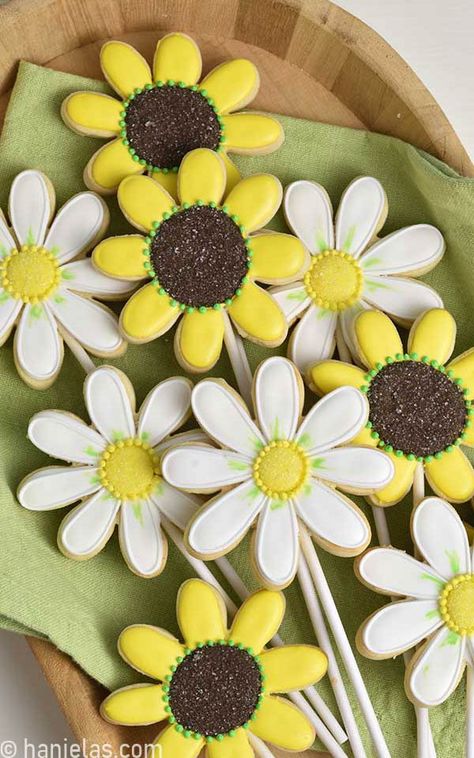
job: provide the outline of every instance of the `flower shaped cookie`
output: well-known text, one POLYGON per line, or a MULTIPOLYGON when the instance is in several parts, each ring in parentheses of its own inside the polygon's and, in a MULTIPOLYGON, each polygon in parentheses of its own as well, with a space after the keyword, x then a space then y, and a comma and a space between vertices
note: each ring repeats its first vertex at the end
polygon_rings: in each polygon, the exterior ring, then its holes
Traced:
POLYGON ((327 668, 326 655, 315 646, 293 645, 265 651, 265 646, 276 633, 283 619, 285 608, 284 596, 279 593, 261 590, 250 596, 239 609, 229 630, 222 596, 213 587, 196 578, 183 583, 177 598, 177 619, 184 641, 180 642, 169 633, 153 626, 137 625, 126 628, 119 638, 118 649, 125 661, 141 673, 164 684, 143 683, 113 692, 102 704, 101 714, 110 723, 132 725, 145 725, 168 720, 169 724, 161 733, 155 743, 162 758, 196 758, 205 745, 207 758, 252 758, 254 753, 249 741, 249 733, 288 751, 305 750, 311 746, 315 736, 313 727, 303 713, 285 698, 275 697, 275 693, 285 693, 306 687, 321 679, 327 668))
POLYGON ((373 177, 359 177, 348 186, 341 199, 334 226, 331 202, 325 189, 317 183, 303 180, 290 184, 285 193, 284 208, 288 224, 312 254, 311 266, 299 284, 278 288, 273 293, 290 323, 302 317, 292 334, 288 355, 303 372, 311 362, 331 357, 334 352, 336 329, 339 322, 345 342, 355 356, 355 348, 352 337, 352 321, 360 310, 375 307, 387 313, 404 326, 408 326, 425 310, 443 306, 440 296, 427 285, 412 279, 431 270, 442 258, 445 246, 441 233, 432 225, 420 224, 404 228, 374 242, 387 217, 387 199, 382 185, 373 177))
POLYGON ((255 284, 254 279, 268 283, 295 280, 309 263, 309 256, 301 242, 293 236, 271 232, 253 233, 266 225, 277 211, 281 201, 281 185, 275 177, 265 174, 252 176, 239 182, 221 204, 226 184, 225 166, 217 153, 207 149, 198 149, 188 154, 181 163, 178 175, 179 207, 165 189, 148 177, 129 177, 120 184, 118 201, 126 218, 147 236, 134 235, 105 239, 93 252, 93 262, 100 272, 130 283, 148 277, 150 281, 131 297, 121 314, 122 329, 129 342, 142 343, 155 339, 169 330, 179 316, 183 316, 175 336, 175 349, 178 360, 186 370, 197 372, 207 370, 215 364, 221 352, 227 311, 242 336, 268 346, 278 346, 287 335, 287 325, 282 312, 270 294, 255 284))
POLYGON ((160 458, 164 450, 180 441, 196 440, 195 432, 168 437, 190 416, 191 385, 187 379, 174 377, 161 382, 147 395, 136 417, 133 387, 122 372, 107 366, 95 370, 86 378, 84 386, 85 402, 94 427, 88 426, 74 414, 53 410, 41 411, 31 418, 28 430, 29 439, 40 449, 53 457, 70 462, 72 466, 51 466, 37 470, 23 480, 18 489, 18 499, 22 506, 33 511, 46 511, 64 507, 79 500, 83 501, 62 520, 58 536, 59 547, 66 556, 79 560, 91 558, 105 546, 118 522, 120 546, 125 560, 133 572, 146 578, 158 575, 164 568, 167 557, 167 544, 160 527, 160 512, 182 530, 199 504, 197 498, 178 491, 165 482, 160 475, 160 458))
POLYGON ((121 99, 117 99, 101 93, 77 92, 67 97, 62 106, 62 116, 67 125, 81 134, 113 139, 92 157, 85 171, 86 185, 104 194, 115 192, 121 180, 127 176, 148 171, 173 194, 176 187, 176 173, 184 155, 193 149, 203 147, 219 152, 226 166, 229 188, 239 180, 239 172, 227 155, 228 151, 243 154, 262 154, 273 151, 280 146, 284 138, 282 127, 274 118, 258 113, 230 113, 244 107, 256 96, 259 86, 259 74, 254 64, 245 58, 227 61, 214 69, 199 83, 202 67, 201 54, 195 42, 186 34, 172 33, 162 38, 157 45, 153 63, 153 74, 144 58, 131 46, 123 42, 111 41, 104 44, 99 58, 105 78, 121 99))
POLYGON ((202 380, 193 390, 192 401, 193 412, 204 431, 222 447, 217 449, 201 445, 187 445, 169 452, 163 457, 162 468, 164 478, 173 486, 194 492, 224 491, 201 508, 187 526, 186 540, 189 551, 207 561, 232 550, 258 518, 253 547, 253 559, 256 570, 263 583, 270 587, 286 587, 295 576, 299 557, 298 518, 302 520, 322 547, 337 555, 357 555, 369 544, 371 533, 367 519, 353 502, 338 491, 336 487, 352 493, 367 493, 385 486, 393 476, 393 465, 386 454, 364 447, 342 446, 356 436, 366 424, 368 413, 366 400, 360 391, 350 387, 340 389, 320 402, 301 420, 304 393, 301 377, 292 363, 285 358, 273 357, 262 363, 255 374, 254 388, 256 424, 241 399, 223 380, 202 380))
POLYGON ((49 228, 54 213, 55 195, 50 181, 40 171, 28 170, 18 174, 11 186, 9 201, 9 213, 12 229, 8 227, 0 210, 0 346, 7 340, 13 328, 17 324, 14 345, 15 360, 18 372, 24 381, 35 388, 46 388, 54 382, 62 366, 64 352, 62 334, 66 333, 94 355, 116 357, 124 352, 126 344, 120 334, 116 317, 109 309, 93 300, 92 295, 111 300, 130 292, 131 283, 115 281, 97 271, 88 259, 73 261, 101 238, 108 224, 108 211, 101 198, 91 192, 83 192, 71 198, 60 210, 49 228))
POLYGON ((366 394, 370 408, 368 425, 357 437, 357 443, 381 447, 389 453, 395 466, 395 476, 390 485, 370 497, 377 505, 386 506, 399 502, 412 487, 416 464, 423 464, 426 476, 431 487, 438 495, 452 502, 462 502, 474 495, 474 472, 470 462, 460 449, 460 445, 473 446, 474 438, 471 417, 474 411, 471 405, 474 395, 474 348, 445 365, 453 351, 456 333, 456 325, 452 316, 443 309, 432 309, 418 318, 413 325, 408 337, 408 349, 405 354, 397 329, 387 316, 379 311, 366 311, 357 316, 354 325, 354 336, 359 358, 368 371, 339 361, 323 361, 310 368, 309 380, 316 392, 322 395, 339 387, 349 385, 360 388, 366 394))
POLYGON ((405 600, 390 603, 372 615, 361 627, 357 636, 357 646, 363 655, 376 659, 391 658, 413 647, 428 637, 428 642, 415 653, 407 669, 405 683, 408 696, 413 702, 422 706, 434 706, 442 703, 453 691, 459 682, 466 664, 472 665, 474 650, 474 570, 466 531, 455 509, 442 499, 431 497, 425 499, 413 513, 411 528, 414 542, 426 563, 418 561, 402 551, 391 548, 377 548, 367 551, 356 563, 356 573, 363 583, 379 592, 389 595, 406 596, 405 600))

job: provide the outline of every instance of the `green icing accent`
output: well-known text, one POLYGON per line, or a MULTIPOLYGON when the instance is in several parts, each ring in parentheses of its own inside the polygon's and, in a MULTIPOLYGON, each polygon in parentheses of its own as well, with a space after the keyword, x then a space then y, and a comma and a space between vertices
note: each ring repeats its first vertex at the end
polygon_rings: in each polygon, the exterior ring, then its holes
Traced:
POLYGON ((305 496, 309 496, 310 495, 312 491, 312 487, 311 484, 306 484, 305 486, 304 484, 303 492, 305 496))
POLYGON ((327 309, 319 309, 319 310, 317 313, 317 319, 320 320, 327 317, 329 315, 331 315, 331 311, 327 309))
POLYGON ((360 262, 360 265, 364 268, 369 268, 382 262, 380 258, 374 258, 364 262, 363 258, 360 262))
POLYGON ((390 285, 382 283, 381 281, 366 281, 366 285, 369 290, 371 291, 375 291, 380 289, 384 289, 387 290, 391 289, 390 285))
POLYGON ((325 468, 325 459, 323 458, 316 458, 311 460, 311 467, 314 469, 321 469, 325 468))
POLYGON ((238 471, 246 471, 248 467, 247 464, 241 461, 235 460, 228 460, 227 463, 228 467, 233 470, 238 471))
POLYGON ((3 291, 3 292, 0 293, 0 303, 3 303, 9 300, 10 298, 10 296, 8 292, 3 291))
POLYGON ((328 244, 325 238, 321 232, 317 231, 315 236, 316 244, 317 247, 320 252, 325 252, 328 248, 328 244))
POLYGON ((427 573, 423 572, 420 576, 420 578, 431 581, 440 587, 444 587, 445 583, 437 578, 427 573))
POLYGON ((162 496, 164 492, 164 488, 163 483, 160 479, 157 484, 153 492, 154 495, 157 496, 162 496))
POLYGON ((125 437, 124 433, 120 431, 113 431, 112 433, 112 437, 113 443, 116 443, 121 441, 126 438, 125 437))
POLYGON ((26 244, 29 245, 33 245, 35 244, 35 240, 33 232, 31 227, 29 227, 27 234, 26 240, 26 244))
POLYGON ((301 434, 297 441, 298 444, 303 447, 308 447, 310 446, 312 441, 311 436, 307 433, 301 434))
POLYGON ((264 447, 264 444, 256 437, 250 437, 250 441, 257 453, 258 452, 264 447))
POLYGON ((255 486, 250 490, 249 491, 246 497, 251 500, 255 499, 255 498, 261 494, 260 489, 256 486, 255 486))
POLYGON ((300 302, 302 302, 307 298, 307 294, 304 290, 302 291, 297 291, 289 292, 286 298, 288 300, 292 300, 300 302))
POLYGON ((57 294, 53 296, 54 303, 61 304, 67 300, 62 296, 57 294))
POLYGON ((101 500, 104 501, 108 501, 114 499, 114 495, 112 495, 109 491, 105 490, 103 495, 101 496, 101 500))
POLYGON ((42 306, 38 304, 31 306, 29 313, 29 316, 31 320, 35 320, 40 319, 43 315, 44 311, 42 306))
POLYGON ((69 271, 62 269, 61 270, 61 275, 62 279, 67 280, 72 280, 75 278, 73 273, 69 271))
POLYGON ((278 417, 276 417, 273 424, 272 435, 272 439, 275 440, 280 440, 281 438, 280 422, 278 417))
POLYGON ((144 442, 148 442, 151 436, 149 432, 143 431, 140 436, 141 441, 144 442))
POLYGON ((84 449, 84 451, 85 453, 90 456, 96 458, 94 457, 98 457, 100 453, 91 446, 89 446, 84 449))
POLYGON ((437 609, 434 609, 429 611, 425 614, 425 616, 427 619, 439 618, 439 612, 437 609))
POLYGON ((449 551, 451 550, 446 550, 445 553, 449 560, 450 564, 450 568, 453 574, 456 574, 460 573, 460 558, 458 552, 455 550, 449 551))
MULTIPOLYGON (((55 256, 57 256, 59 254, 60 250, 59 246, 56 245, 51 248, 50 247, 50 252, 55 256)), ((71 275, 71 278, 73 278, 73 275, 71 275)))
POLYGON ((93 484, 101 484, 101 480, 99 476, 95 475, 90 478, 90 483, 93 484))
POLYGON ((0 245, 0 256, 3 257, 7 256, 8 254, 6 248, 2 245, 0 245))
POLYGON ((449 633, 441 644, 440 647, 452 646, 456 645, 460 642, 461 638, 460 635, 459 635, 452 631, 449 631, 449 633))
POLYGON ((283 501, 275 501, 271 503, 270 508, 272 511, 280 509, 286 506, 287 504, 287 502, 283 501))
POLYGON ((349 229, 344 242, 342 246, 343 251, 349 252, 355 235, 356 229, 356 225, 352 225, 349 229))
POLYGON ((133 501, 132 506, 133 515, 140 525, 142 528, 144 525, 142 509, 142 504, 139 502, 134 502, 133 501))

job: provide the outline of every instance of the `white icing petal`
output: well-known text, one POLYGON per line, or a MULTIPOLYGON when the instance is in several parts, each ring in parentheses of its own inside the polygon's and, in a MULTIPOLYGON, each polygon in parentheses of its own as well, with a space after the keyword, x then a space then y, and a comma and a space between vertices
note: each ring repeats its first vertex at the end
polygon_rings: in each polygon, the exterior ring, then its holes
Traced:
POLYGON ((55 303, 51 301, 50 305, 58 319, 70 334, 87 349, 100 354, 107 354, 114 353, 121 348, 123 341, 119 331, 117 318, 109 309, 91 300, 61 288, 60 292, 61 302, 55 303))
POLYGON ((0 258, 9 253, 17 247, 16 243, 13 238, 3 216, 2 212, 0 210, 0 258))
POLYGON ((67 289, 98 296, 105 298, 109 297, 112 298, 123 296, 131 292, 135 288, 136 283, 107 276, 96 269, 92 264, 90 257, 82 260, 72 262, 61 267, 61 272, 63 280, 63 286, 67 289))
POLYGON ((173 377, 158 384, 146 397, 140 409, 138 425, 138 436, 144 436, 150 445, 155 446, 184 423, 191 413, 191 395, 192 385, 190 381, 182 377, 173 377))
POLYGON ((445 246, 443 237, 438 229, 428 224, 418 224, 401 229, 383 238, 368 249, 361 258, 360 264, 367 274, 405 274, 415 272, 424 272, 435 266, 442 258, 445 246))
POLYGON ((307 295, 305 287, 300 283, 289 285, 284 285, 277 287, 270 288, 269 291, 272 296, 280 307, 289 325, 306 309, 310 306, 312 301, 307 295))
POLYGON ((464 659, 466 642, 465 638, 455 635, 448 629, 443 627, 425 646, 421 654, 414 664, 408 680, 408 687, 413 697, 420 703, 428 707, 439 705, 445 701, 457 686, 464 666, 464 659))
POLYGON ((316 457, 311 461, 312 467, 312 474, 319 479, 327 480, 337 485, 360 493, 376 491, 386 486, 392 480, 394 473, 394 466, 389 456, 378 450, 365 447, 348 446, 322 453, 320 457, 316 457))
POLYGON ((184 531, 187 525, 198 509, 202 504, 202 500, 195 495, 180 491, 162 480, 156 491, 150 495, 150 499, 160 510, 164 515, 182 531, 184 531))
POLYGON ((205 557, 228 552, 241 541, 265 503, 265 496, 257 490, 252 479, 215 498, 202 508, 189 527, 187 534, 187 540, 190 548, 196 553, 205 557))
POLYGON ((299 555, 299 534, 298 523, 293 506, 289 501, 282 503, 273 503, 267 500, 264 508, 258 520, 255 539, 255 560, 257 570, 265 586, 279 588, 289 585, 296 574, 299 555))
POLYGON ((154 449, 156 453, 161 455, 165 452, 173 447, 184 444, 207 444, 207 445, 211 444, 208 436, 199 428, 173 435, 160 442, 154 449))
POLYGON ((470 635, 472 636, 467 636, 466 643, 466 656, 468 657, 470 665, 474 667, 474 636, 470 635))
POLYGON ((381 547, 368 551, 358 562, 358 572, 363 580, 369 585, 390 595, 398 595, 409 596, 421 599, 437 598, 445 582, 443 578, 426 564, 419 561, 401 550, 381 547))
POLYGON ((134 400, 131 387, 126 387, 119 373, 110 367, 102 367, 95 370, 87 376, 84 385, 84 394, 87 409, 92 422, 101 435, 111 442, 135 437, 135 425, 132 404, 134 400))
POLYGON ((374 307, 381 310, 394 317, 404 321, 413 321, 427 310, 434 308, 443 308, 443 301, 436 291, 421 282, 412 279, 400 277, 367 276, 365 278, 365 283, 363 295, 364 299, 374 307))
POLYGON ((20 369, 24 372, 33 380, 40 382, 50 381, 57 373, 62 365, 63 353, 62 339, 59 334, 55 320, 47 305, 43 303, 38 305, 27 304, 24 308, 15 335, 15 351, 20 369))
POLYGON ((299 180, 290 184, 285 191, 284 204, 284 211, 289 226, 305 245, 311 253, 317 253, 334 247, 334 233, 332 215, 332 207, 330 199, 325 189, 317 183, 305 180, 299 180))
POLYGON ((425 600, 411 600, 389 603, 367 620, 362 630, 362 641, 364 646, 375 655, 389 658, 413 647, 434 632, 442 623, 438 610, 438 601, 433 599, 425 600))
POLYGON ((170 450, 162 460, 162 474, 170 484, 179 488, 192 491, 215 491, 246 480, 252 475, 252 467, 249 459, 232 451, 225 451, 206 446, 187 445, 170 450))
POLYGON ((354 306, 341 312, 339 316, 341 329, 344 342, 354 359, 357 359, 358 351, 354 335, 353 326, 354 321, 358 314, 365 310, 372 308, 362 300, 359 300, 354 306))
POLYGON ((318 361, 328 359, 333 355, 335 347, 335 338, 337 323, 337 313, 319 307, 315 305, 311 305, 295 327, 290 339, 289 350, 289 357, 303 373, 312 364, 318 361))
POLYGON ((8 296, 6 299, 2 299, 5 297, 5 292, 0 287, 0 346, 5 341, 20 311, 23 304, 21 300, 16 300, 8 296))
POLYGON ((336 216, 336 248, 352 254, 356 259, 370 242, 377 232, 384 218, 385 210, 387 202, 384 190, 379 181, 372 177, 360 177, 351 182, 343 194, 336 216))
POLYGON ((445 501, 436 497, 428 497, 417 507, 413 514, 411 527, 414 540, 426 561, 443 577, 448 580, 456 574, 470 573, 471 569, 470 553, 466 530, 459 516, 454 508, 445 501))
POLYGON ((75 463, 95 464, 99 455, 106 448, 106 442, 98 433, 89 427, 81 420, 69 413, 51 410, 36 413, 30 421, 28 429, 28 436, 34 445, 52 457, 75 463))
POLYGON ((275 439, 292 439, 295 435, 302 407, 302 394, 301 381, 293 364, 283 357, 275 356, 264 361, 257 370, 254 380, 255 403, 257 418, 261 429, 268 441, 275 439))
POLYGON ((166 558, 166 542, 161 530, 159 509, 153 503, 136 501, 137 502, 124 502, 121 509, 119 524, 119 536, 121 549, 124 557, 131 570, 140 576, 149 577, 157 575, 160 571, 166 558))
POLYGON ((251 418, 246 407, 228 386, 212 380, 204 380, 195 386, 192 395, 192 405, 194 414, 199 423, 210 436, 224 446, 246 455, 253 457, 264 443, 264 439, 261 433, 251 418))
POLYGON ((86 558, 94 555, 101 550, 112 534, 115 526, 117 515, 121 503, 109 495, 103 489, 80 505, 74 508, 65 518, 61 524, 58 535, 58 541, 63 551, 75 558, 86 558))
POLYGON ((315 455, 351 440, 357 435, 367 422, 368 414, 368 404, 364 395, 356 388, 345 386, 332 391, 319 400, 312 408, 301 424, 297 432, 297 440, 305 449, 309 455, 315 455))
POLYGON ((108 220, 108 212, 104 203, 99 196, 91 192, 84 192, 71 197, 59 211, 49 231, 45 241, 45 248, 57 251, 57 256, 60 263, 65 263, 71 260, 81 252, 89 249, 100 236, 101 231, 105 231, 108 220))
POLYGON ((54 202, 50 197, 52 190, 48 186, 44 177, 39 171, 31 170, 26 170, 16 176, 11 186, 9 201, 9 213, 13 228, 20 244, 31 244, 42 245, 51 215, 54 202))
POLYGON ((84 467, 48 467, 35 471, 23 480, 18 489, 17 496, 20 503, 24 508, 34 511, 45 511, 63 507, 92 494, 98 490, 101 486, 97 476, 97 469, 91 466, 84 467))
POLYGON ((367 521, 360 510, 354 504, 331 487, 319 482, 312 480, 305 489, 296 495, 294 499, 297 512, 311 532, 317 537, 335 547, 356 554, 366 546, 370 538, 370 529, 367 521))

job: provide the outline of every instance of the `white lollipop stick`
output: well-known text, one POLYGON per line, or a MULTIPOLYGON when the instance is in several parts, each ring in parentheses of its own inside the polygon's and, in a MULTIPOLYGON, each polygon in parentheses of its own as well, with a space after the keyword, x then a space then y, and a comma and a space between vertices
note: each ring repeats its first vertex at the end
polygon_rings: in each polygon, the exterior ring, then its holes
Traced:
POLYGON ((275 758, 274 755, 263 741, 255 735, 248 731, 247 734, 250 743, 253 748, 255 755, 259 758, 275 758))
POLYGON ((82 345, 73 338, 71 334, 58 323, 58 329, 64 341, 74 356, 87 375, 96 368, 96 367, 89 355, 82 346, 82 345))
POLYGON ((235 331, 228 315, 224 311, 224 340, 240 393, 250 410, 252 407, 252 375, 248 361, 242 341, 235 331))
POLYGON ((466 716, 466 758, 474 758, 474 674, 472 666, 468 662, 467 669, 466 700, 467 707, 466 716))

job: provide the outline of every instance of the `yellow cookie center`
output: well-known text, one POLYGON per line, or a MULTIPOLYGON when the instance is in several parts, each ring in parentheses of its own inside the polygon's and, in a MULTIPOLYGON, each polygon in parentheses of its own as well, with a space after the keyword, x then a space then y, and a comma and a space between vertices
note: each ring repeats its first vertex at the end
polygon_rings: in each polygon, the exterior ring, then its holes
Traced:
POLYGON ((51 296, 59 284, 61 277, 59 265, 53 253, 40 246, 32 245, 24 245, 18 250, 14 249, 1 263, 1 272, 2 286, 13 298, 28 303, 37 303, 51 296))
POLYGON ((151 447, 137 438, 132 438, 109 445, 101 456, 99 472, 101 483, 112 494, 120 500, 132 500, 145 497, 151 493, 159 482, 159 461, 151 447))
POLYGON ((446 584, 440 596, 439 604, 441 616, 446 624, 451 630, 460 635, 470 635, 474 633, 474 574, 467 574, 454 577, 450 582, 446 584))
POLYGON ((334 311, 341 311, 354 305, 361 296, 363 287, 363 276, 361 268, 355 259, 350 254, 335 250, 328 250, 312 258, 311 265, 305 276, 304 281, 307 292, 317 306, 334 311))
POLYGON ((285 500, 293 496, 303 485, 307 479, 309 464, 308 458, 302 448, 295 441, 280 440, 282 441, 273 441, 263 448, 255 460, 253 468, 254 481, 260 490, 273 499, 285 500))

